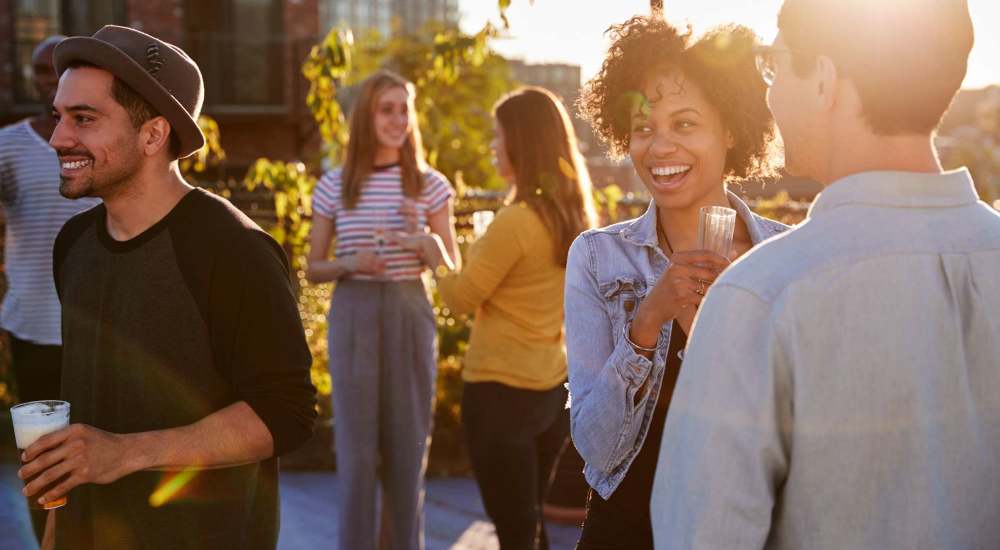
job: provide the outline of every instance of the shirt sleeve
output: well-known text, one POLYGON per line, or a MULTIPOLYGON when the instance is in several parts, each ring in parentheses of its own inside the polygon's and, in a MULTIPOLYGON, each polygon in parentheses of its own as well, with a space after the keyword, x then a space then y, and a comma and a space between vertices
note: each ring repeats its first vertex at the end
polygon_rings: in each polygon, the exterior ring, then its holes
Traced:
POLYGON ((425 186, 422 193, 427 206, 427 213, 433 213, 437 212, 456 196, 455 190, 444 176, 438 172, 434 171, 429 171, 426 177, 425 186))
POLYGON ((340 199, 340 186, 341 170, 337 169, 324 174, 317 183, 314 189, 312 199, 312 209, 314 214, 333 220, 336 216, 337 205, 340 199))
POLYGON ((515 206, 502 209, 489 226, 485 234, 476 241, 467 252, 462 270, 438 279, 438 291, 443 301, 457 314, 469 314, 473 312, 489 298, 507 275, 522 257, 525 249, 519 236, 526 224, 521 221, 524 214, 534 215, 517 211, 522 207, 515 206))
POLYGON ((301 446, 312 434, 316 416, 316 392, 311 380, 311 355, 306 342, 284 252, 267 234, 257 230, 247 230, 213 272, 209 318, 212 340, 220 369, 229 380, 236 398, 249 404, 271 433, 276 456, 301 446))
POLYGON ((789 463, 789 436, 792 415, 789 367, 780 346, 771 306, 750 291, 720 282, 709 293, 698 314, 665 425, 651 502, 655 546, 665 548, 761 549, 766 543, 770 530, 776 494, 785 479, 789 463))

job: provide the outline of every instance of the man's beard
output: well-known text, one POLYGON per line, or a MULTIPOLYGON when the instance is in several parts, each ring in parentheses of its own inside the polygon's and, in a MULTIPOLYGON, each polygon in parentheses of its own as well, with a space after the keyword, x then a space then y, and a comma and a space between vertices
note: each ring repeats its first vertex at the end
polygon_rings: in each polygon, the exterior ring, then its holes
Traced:
POLYGON ((139 169, 140 157, 136 151, 131 154, 125 154, 120 157, 120 161, 114 169, 109 169, 104 173, 95 175, 94 170, 96 165, 92 156, 87 153, 83 153, 92 160, 89 169, 91 173, 83 178, 65 178, 60 175, 60 194, 65 198, 74 200, 86 197, 100 198, 105 200, 116 195, 123 189, 127 187, 139 169))

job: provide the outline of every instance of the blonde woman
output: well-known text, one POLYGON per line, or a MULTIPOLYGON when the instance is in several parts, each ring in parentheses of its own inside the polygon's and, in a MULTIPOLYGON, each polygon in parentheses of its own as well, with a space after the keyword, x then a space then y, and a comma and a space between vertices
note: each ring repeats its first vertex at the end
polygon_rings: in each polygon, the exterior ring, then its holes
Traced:
POLYGON ((314 282, 337 281, 329 317, 329 342, 337 465, 342 487, 339 506, 338 548, 345 550, 375 549, 376 483, 379 471, 383 490, 383 534, 390 548, 408 549, 423 548, 423 480, 430 437, 437 354, 435 319, 420 277, 425 265, 416 253, 389 242, 388 233, 427 228, 441 240, 450 259, 458 260, 452 217, 454 192, 446 178, 426 165, 415 117, 413 85, 397 75, 382 70, 364 82, 350 121, 350 136, 345 165, 326 174, 318 184, 313 197, 314 214, 307 277, 314 282), (336 248, 333 260, 328 254, 335 235, 336 248))

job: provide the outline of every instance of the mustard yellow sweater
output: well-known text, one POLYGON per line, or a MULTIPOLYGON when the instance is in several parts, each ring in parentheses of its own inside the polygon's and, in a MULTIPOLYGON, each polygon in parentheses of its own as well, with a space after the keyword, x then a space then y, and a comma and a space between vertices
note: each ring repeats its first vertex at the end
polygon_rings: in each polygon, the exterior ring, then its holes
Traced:
POLYGON ((500 210, 484 235, 469 248, 465 256, 463 270, 438 279, 438 290, 443 300, 452 311, 462 314, 475 314, 464 365, 463 380, 471 382, 497 382, 521 389, 548 390, 566 380, 566 358, 563 327, 563 299, 565 272, 555 261, 553 239, 537 214, 524 203, 506 206, 500 210))

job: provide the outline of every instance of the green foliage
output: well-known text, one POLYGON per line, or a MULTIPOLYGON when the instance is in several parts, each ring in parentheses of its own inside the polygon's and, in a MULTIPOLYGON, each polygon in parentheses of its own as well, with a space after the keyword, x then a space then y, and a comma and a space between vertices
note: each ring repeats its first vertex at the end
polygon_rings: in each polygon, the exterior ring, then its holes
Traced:
POLYGON ((276 221, 269 231, 276 241, 284 247, 291 261, 293 273, 302 270, 310 226, 307 220, 312 215, 311 200, 316 178, 308 173, 304 164, 300 162, 271 161, 263 158, 257 160, 247 173, 244 182, 246 189, 252 192, 261 186, 273 194, 276 221))
POLYGON ((193 181, 196 176, 204 176, 209 168, 218 167, 225 160, 226 155, 221 143, 221 134, 217 121, 208 115, 199 115, 198 124, 201 129, 206 141, 205 145, 193 155, 181 160, 179 164, 181 171, 189 181, 193 181))
POLYGON ((492 138, 491 110, 494 103, 513 87, 507 62, 489 49, 489 40, 497 35, 496 31, 489 23, 478 33, 470 35, 439 23, 432 23, 415 35, 399 33, 387 38, 372 30, 357 38, 349 29, 335 28, 311 51, 302 71, 310 84, 307 103, 319 126, 329 160, 335 165, 340 164, 348 136, 344 112, 339 102, 340 87, 357 84, 378 68, 387 67, 415 83, 417 119, 422 132, 429 163, 459 185, 468 182, 477 187, 500 189, 503 184, 491 166, 489 144, 492 138))
POLYGON ((750 207, 758 214, 765 217, 779 221, 788 225, 794 225, 803 221, 808 209, 808 204, 791 200, 789 193, 786 191, 782 191, 769 198, 761 198, 750 202, 750 207))
POLYGON ((350 30, 342 29, 332 29, 322 41, 313 47, 302 68, 303 74, 309 83, 306 103, 312 113, 331 158, 334 163, 339 163, 348 138, 348 130, 343 112, 337 99, 338 83, 348 77, 352 66, 353 48, 353 36, 350 30))

